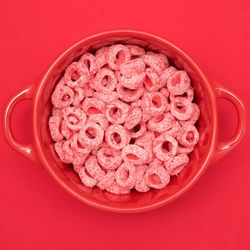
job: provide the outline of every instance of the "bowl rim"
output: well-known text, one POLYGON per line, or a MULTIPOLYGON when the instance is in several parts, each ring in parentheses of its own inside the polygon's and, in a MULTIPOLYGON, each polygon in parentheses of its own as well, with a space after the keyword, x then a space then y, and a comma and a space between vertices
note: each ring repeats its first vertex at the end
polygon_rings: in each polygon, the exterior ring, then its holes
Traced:
POLYGON ((191 188, 202 175, 207 167, 212 155, 214 153, 217 129, 217 113, 215 95, 212 85, 198 66, 188 55, 175 45, 164 38, 154 34, 132 29, 119 29, 115 30, 111 30, 90 35, 78 41, 60 54, 47 70, 36 88, 34 99, 33 118, 34 139, 37 155, 41 162, 46 168, 48 171, 62 187, 79 200, 91 206, 107 211, 119 213, 136 213, 149 211, 163 206, 175 200, 191 188), (83 43, 99 37, 107 36, 108 35, 130 36, 137 35, 144 36, 145 38, 152 38, 159 41, 163 44, 172 48, 184 57, 192 66, 202 79, 209 95, 209 99, 211 100, 211 107, 213 117, 211 139, 211 144, 205 160, 199 171, 185 186, 173 195, 163 200, 138 207, 124 208, 101 204, 88 199, 82 196, 70 188, 53 170, 50 166, 45 157, 43 151, 39 138, 39 122, 37 108, 43 91, 43 87, 46 82, 48 77, 54 70, 60 60, 74 49, 83 43))

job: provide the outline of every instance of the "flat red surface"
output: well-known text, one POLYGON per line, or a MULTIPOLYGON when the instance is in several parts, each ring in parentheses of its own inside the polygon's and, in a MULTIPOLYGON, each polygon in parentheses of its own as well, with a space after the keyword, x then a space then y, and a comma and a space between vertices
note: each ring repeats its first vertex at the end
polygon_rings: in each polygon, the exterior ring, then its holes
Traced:
MULTIPOLYGON (((58 185, 44 169, 14 152, 4 141, 1 127, 0 136, 0 249, 137 249, 233 249, 245 250, 250 249, 250 166, 249 161, 250 135, 248 130, 243 142, 232 152, 215 164, 209 167, 206 173, 192 189, 176 201, 160 209, 142 214, 128 215, 103 212, 83 204, 71 196, 58 185)), ((0 9, 0 105, 1 109, 12 96, 25 88, 52 63, 55 58, 74 42, 88 35, 107 30, 124 28, 135 29, 155 33, 173 42, 192 57, 208 76, 239 95, 245 102, 246 106, 250 106, 250 79, 249 75, 250 41, 250 4, 248 0, 212 1, 158 1, 114 1, 79 1, 32 1, 2 1, 0 9)), ((13 129, 17 138, 23 142, 29 142, 31 137, 31 106, 29 102, 24 102, 17 107, 13 120, 13 129)), ((236 117, 233 107, 224 101, 220 101, 221 138, 225 140, 232 136, 236 123, 236 117)))

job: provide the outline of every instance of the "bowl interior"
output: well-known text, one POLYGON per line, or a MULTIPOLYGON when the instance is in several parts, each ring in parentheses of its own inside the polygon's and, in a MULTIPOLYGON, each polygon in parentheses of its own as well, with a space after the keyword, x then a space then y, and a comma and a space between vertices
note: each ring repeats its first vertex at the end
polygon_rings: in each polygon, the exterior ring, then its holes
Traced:
POLYGON ((154 36, 142 33, 123 31, 125 32, 113 32, 97 35, 83 40, 75 45, 67 51, 53 64, 43 80, 37 98, 36 107, 36 122, 35 135, 45 162, 51 174, 68 190, 74 195, 90 204, 98 206, 105 209, 125 211, 143 209, 153 207, 167 202, 175 198, 187 188, 199 175, 202 171, 208 156, 210 150, 214 128, 211 92, 210 87, 201 72, 197 71, 196 67, 189 58, 172 45, 162 39, 158 38, 154 36), (190 156, 190 162, 178 176, 172 177, 169 185, 165 188, 161 190, 152 190, 146 193, 133 192, 127 195, 117 195, 95 188, 86 188, 81 182, 78 176, 71 167, 65 164, 61 163, 54 150, 48 127, 48 120, 51 113, 52 104, 50 98, 55 86, 63 74, 66 67, 73 61, 77 60, 81 54, 87 51, 94 51, 101 47, 110 45, 115 43, 130 44, 135 44, 143 47, 147 50, 163 53, 168 56, 171 64, 179 69, 183 69, 188 72, 195 90, 195 100, 201 110, 201 114, 197 126, 200 136, 199 142, 190 156))

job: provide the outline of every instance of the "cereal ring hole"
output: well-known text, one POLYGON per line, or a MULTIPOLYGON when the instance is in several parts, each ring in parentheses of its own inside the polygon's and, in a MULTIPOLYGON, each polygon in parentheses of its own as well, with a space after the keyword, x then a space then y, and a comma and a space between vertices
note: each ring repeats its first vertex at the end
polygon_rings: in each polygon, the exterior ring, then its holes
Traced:
POLYGON ((150 78, 146 75, 144 80, 144 84, 149 88, 150 88, 154 85, 153 84, 150 78))
POLYGON ((152 101, 151 101, 153 105, 157 108, 160 108, 162 104, 161 99, 161 97, 157 95, 155 95, 152 99, 152 101))
POLYGON ((68 121, 73 125, 77 124, 79 121, 79 120, 75 115, 71 114, 68 118, 68 121))
POLYGON ((64 101, 68 101, 70 98, 71 97, 67 94, 66 94, 62 96, 62 100, 64 101))
POLYGON ((98 114, 102 113, 98 108, 94 107, 91 107, 87 109, 86 113, 87 115, 98 114))
POLYGON ((134 133, 138 132, 141 128, 141 124, 140 123, 138 124, 131 129, 130 131, 133 133, 134 133))
POLYGON ((120 64, 125 60, 126 56, 124 51, 122 50, 120 51, 116 54, 115 61, 113 61, 117 64, 120 64))
POLYGON ((173 146, 171 142, 165 141, 162 143, 162 151, 165 153, 167 153, 172 150, 173 146))
POLYGON ((185 113, 186 112, 186 108, 181 102, 177 102, 176 101, 175 106, 179 113, 185 113))
POLYGON ((118 133, 114 132, 112 135, 112 140, 115 144, 119 145, 121 142, 121 137, 118 133))
POLYGON ((194 133, 191 131, 190 130, 187 134, 186 138, 189 143, 190 141, 190 143, 194 141, 195 137, 194 138, 194 133))
POLYGON ((160 115, 155 117, 154 120, 157 124, 158 123, 162 121, 163 121, 164 117, 164 114, 162 114, 160 115))
POLYGON ((86 132, 85 132, 87 137, 90 139, 95 139, 97 135, 97 132, 95 128, 90 128, 92 127, 88 128, 87 128, 86 132))
POLYGON ((80 77, 80 73, 76 70, 71 74, 71 80, 73 81, 77 81, 80 77))
POLYGON ((154 173, 150 175, 149 178, 149 182, 153 184, 160 184, 161 183, 161 179, 160 178, 157 174, 154 173))
POLYGON ((134 144, 136 140, 136 138, 131 138, 129 144, 134 144))
POLYGON ((112 117, 114 119, 120 118, 121 117, 121 113, 122 113, 120 109, 117 107, 112 107, 109 112, 110 117, 112 117))
POLYGON ((172 76, 171 83, 171 85, 175 86, 179 84, 181 80, 180 74, 176 74, 173 78, 172 76))
POLYGON ((140 158, 134 154, 127 154, 126 157, 127 159, 132 160, 137 160, 140 158))

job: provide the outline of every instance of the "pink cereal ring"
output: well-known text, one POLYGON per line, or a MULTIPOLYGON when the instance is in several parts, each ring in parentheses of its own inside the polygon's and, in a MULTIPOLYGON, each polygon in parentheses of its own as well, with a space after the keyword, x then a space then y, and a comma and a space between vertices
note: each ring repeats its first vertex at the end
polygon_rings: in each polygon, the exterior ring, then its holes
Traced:
POLYGON ((102 180, 105 175, 105 173, 101 168, 99 165, 95 156, 92 156, 88 158, 85 162, 85 167, 89 174, 97 181, 98 181, 102 180))
POLYGON ((94 97, 98 98, 99 99, 108 104, 114 101, 118 100, 118 96, 117 92, 113 91, 109 93, 105 92, 96 92, 94 93, 94 97))
POLYGON ((66 83, 69 87, 73 87, 78 86, 83 87, 88 81, 90 76, 89 73, 88 68, 83 64, 79 62, 73 62, 72 64, 68 66, 65 72, 64 78, 66 83))
POLYGON ((64 141, 60 141, 56 142, 54 146, 55 150, 57 153, 60 159, 63 163, 73 163, 75 156, 73 150, 72 152, 71 144, 71 140, 68 140, 64 141))
POLYGON ((109 124, 109 122, 107 120, 105 115, 103 114, 92 114, 91 116, 90 114, 88 121, 91 122, 99 124, 102 128, 104 130, 106 130, 108 128, 109 124))
POLYGON ((190 85, 190 79, 188 75, 185 71, 177 71, 170 76, 167 81, 167 85, 169 92, 173 95, 181 95, 183 94, 189 89, 190 85))
POLYGON ((194 149, 194 147, 187 147, 179 145, 177 152, 177 155, 184 154, 190 154, 194 149))
POLYGON ((174 157, 164 162, 165 169, 166 169, 168 173, 172 176, 176 175, 182 171, 184 167, 188 164, 189 160, 187 154, 181 154, 179 155, 174 157))
POLYGON ((126 194, 130 193, 130 189, 126 187, 124 187, 120 185, 115 181, 114 181, 111 185, 106 188, 107 191, 114 194, 126 194))
POLYGON ((75 106, 79 106, 80 104, 83 100, 85 96, 84 94, 84 90, 81 88, 76 86, 76 88, 75 86, 73 90, 74 92, 74 99, 72 104, 75 106))
POLYGON ((177 119, 182 121, 190 119, 191 115, 192 117, 194 107, 193 103, 189 102, 186 98, 180 97, 176 97, 170 104, 170 109, 173 116, 177 119))
POLYGON ((93 97, 95 92, 94 93, 94 89, 90 86, 90 81, 89 83, 85 85, 82 89, 83 89, 84 96, 87 97, 93 97))
POLYGON ((130 54, 129 49, 125 46, 120 44, 116 44, 111 46, 110 45, 109 50, 107 56, 107 61, 109 65, 113 70, 117 70, 121 64, 126 62, 130 60, 130 54))
POLYGON ((143 112, 144 112, 151 115, 157 115, 163 113, 164 111, 168 111, 169 108, 168 105, 166 98, 159 92, 153 92, 155 93, 147 92, 149 93, 145 93, 143 97, 143 112))
POLYGON ((118 168, 121 164, 122 163, 121 152, 110 147, 106 146, 107 147, 102 147, 98 150, 97 154, 97 158, 100 165, 104 168, 108 170, 114 170, 118 168))
POLYGON ((127 162, 124 162, 124 163, 120 165, 118 169, 116 170, 115 175, 116 182, 120 185, 129 189, 131 189, 134 187, 136 180, 136 170, 135 166, 131 163, 127 162))
POLYGON ((120 84, 124 87, 132 90, 134 89, 141 88, 144 80, 145 78, 145 73, 143 72, 139 74, 135 74, 129 77, 121 76, 120 80, 120 84))
POLYGON ((167 66, 168 68, 169 63, 167 57, 164 55, 163 54, 147 53, 142 57, 144 61, 148 66, 156 71, 159 76, 167 66))
POLYGON ((158 166, 154 167, 150 167, 146 172, 144 177, 145 181, 146 184, 150 187, 157 189, 161 189, 167 186, 170 180, 170 176, 167 172, 164 167, 158 166))
POLYGON ((122 152, 122 158, 125 162, 129 162, 135 165, 138 165, 143 164, 147 161, 148 155, 148 151, 143 148, 137 145, 131 144, 130 144, 123 147, 122 152))
POLYGON ((146 131, 142 136, 136 139, 135 144, 142 147, 147 146, 151 148, 152 148, 153 142, 155 140, 155 136, 154 132, 150 131, 146 131))
POLYGON ((167 88, 164 87, 160 89, 160 93, 164 95, 166 97, 170 96, 169 95, 169 90, 168 92, 167 88))
POLYGON ((154 140, 153 147, 153 151, 156 157, 162 161, 165 161, 172 157, 176 155, 178 147, 178 142, 171 136, 166 132, 164 133, 163 133, 154 140))
POLYGON ((142 95, 144 91, 144 88, 140 87, 136 89, 132 89, 134 90, 125 87, 120 83, 118 83, 116 89, 118 96, 120 99, 126 102, 134 102, 138 100, 142 95))
POLYGON ((156 167, 163 166, 163 161, 159 160, 158 158, 154 158, 149 164, 149 167, 156 167))
POLYGON ((176 120, 172 128, 166 132, 169 134, 169 135, 175 138, 177 136, 178 132, 181 127, 180 123, 176 120))
POLYGON ((66 123, 66 125, 70 130, 77 131, 81 129, 85 124, 87 119, 86 115, 82 110, 82 109, 74 107, 68 107, 64 108, 62 112, 63 112, 63 118, 66 123))
POLYGON ((109 126, 107 130, 105 132, 105 137, 107 144, 111 147, 116 150, 120 150, 121 149, 126 145, 127 145, 130 140, 130 137, 126 129, 122 126, 118 124, 114 124, 114 125, 109 126))
POLYGON ((155 116, 149 120, 147 125, 148 129, 154 131, 158 132, 162 132, 166 131, 170 129, 175 125, 175 121, 176 121, 172 114, 169 112, 165 113, 155 116))
POLYGON ((120 124, 124 123, 128 115, 130 107, 129 106, 129 105, 121 101, 117 100, 113 102, 112 102, 109 104, 107 104, 106 111, 106 117, 108 121, 114 124, 120 124))
POLYGON ((137 138, 141 136, 145 133, 147 129, 146 124, 145 122, 140 122, 131 129, 129 130, 131 138, 137 138))
POLYGON ((127 117, 125 122, 124 127, 129 130, 130 129, 131 129, 136 126, 136 125, 140 123, 142 116, 142 109, 139 107, 133 107, 135 108, 131 108, 129 113, 127 117))
POLYGON ((182 126, 183 125, 194 125, 199 118, 200 114, 200 110, 198 105, 194 103, 192 104, 193 106, 193 112, 191 116, 188 120, 184 121, 182 121, 180 122, 182 126))
MULTIPOLYGON (((180 97, 185 98, 190 102, 192 102, 194 97, 194 90, 191 86, 181 95, 180 96, 180 97)), ((179 96, 177 95, 172 95, 171 93, 170 97, 169 95, 170 101, 172 101, 177 97, 179 96)))
POLYGON ((122 64, 121 64, 119 68, 122 75, 126 77, 130 77, 134 75, 141 74, 144 72, 145 68, 145 64, 143 60, 139 58, 137 58, 128 61, 122 64))
POLYGON ((103 47, 105 48, 100 49, 97 51, 95 57, 96 55, 96 60, 97 68, 100 69, 106 65, 108 64, 107 57, 108 53, 108 49, 109 51, 108 47, 103 47))
POLYGON ((154 69, 150 68, 146 68, 145 73, 146 75, 144 80, 144 84, 147 90, 151 92, 152 92, 156 91, 162 87, 159 76, 158 75, 154 69))
POLYGON ((65 120, 63 120, 61 124, 61 134, 67 139, 73 138, 71 137, 74 135, 74 131, 71 130, 68 126, 68 122, 65 120))
POLYGON ((138 46, 134 45, 127 45, 127 47, 129 50, 131 57, 131 58, 138 57, 145 55, 145 50, 142 48, 138 46))
POLYGON ((87 174, 86 171, 85 167, 81 167, 83 168, 80 168, 79 172, 79 176, 83 184, 88 187, 94 187, 96 185, 97 181, 92 177, 87 174))
POLYGON ((98 182, 97 182, 96 186, 102 190, 105 190, 106 189, 114 183, 115 179, 115 171, 111 171, 107 172, 103 178, 98 182))
POLYGON ((160 76, 161 85, 164 86, 166 86, 168 78, 176 72, 177 72, 177 69, 172 66, 171 66, 167 68, 162 72, 162 74, 160 76))
POLYGON ((150 188, 146 183, 144 177, 146 171, 148 167, 146 166, 148 165, 140 165, 136 167, 136 176, 135 189, 139 192, 146 192, 150 190, 150 188))
POLYGON ((87 122, 80 131, 79 134, 79 140, 82 145, 86 145, 87 147, 92 148, 99 146, 102 143, 104 135, 104 132, 100 125, 97 124, 92 122, 87 122))
POLYGON ((179 143, 186 147, 192 147, 196 145, 199 139, 199 134, 195 126, 193 125, 184 125, 178 132, 177 139, 179 143))
POLYGON ((57 108, 61 108, 69 106, 73 102, 74 98, 74 94, 73 90, 69 87, 65 86, 59 86, 61 87, 56 87, 54 92, 53 93, 51 97, 52 104, 57 108))
POLYGON ((79 139, 79 135, 78 134, 74 134, 72 138, 71 145, 72 151, 74 151, 77 155, 82 156, 85 158, 89 155, 90 151, 90 150, 86 145, 81 143, 79 139))
POLYGON ((82 108, 84 112, 88 115, 97 114, 101 114, 105 112, 105 110, 106 104, 102 101, 96 98, 85 98, 85 100, 83 102, 82 108))
POLYGON ((96 73, 98 68, 97 65, 96 59, 94 55, 90 53, 86 53, 80 58, 79 62, 83 64, 87 67, 90 74, 91 75, 95 74, 96 73))
POLYGON ((97 73, 95 77, 94 84, 96 90, 99 91, 108 92, 108 93, 113 91, 116 87, 117 83, 117 79, 115 74, 112 70, 105 68, 101 68, 97 73))
POLYGON ((62 120, 61 116, 57 115, 56 115, 49 117, 49 127, 51 136, 54 142, 55 141, 59 141, 63 139, 63 135, 61 133, 60 129, 60 125, 62 120))

